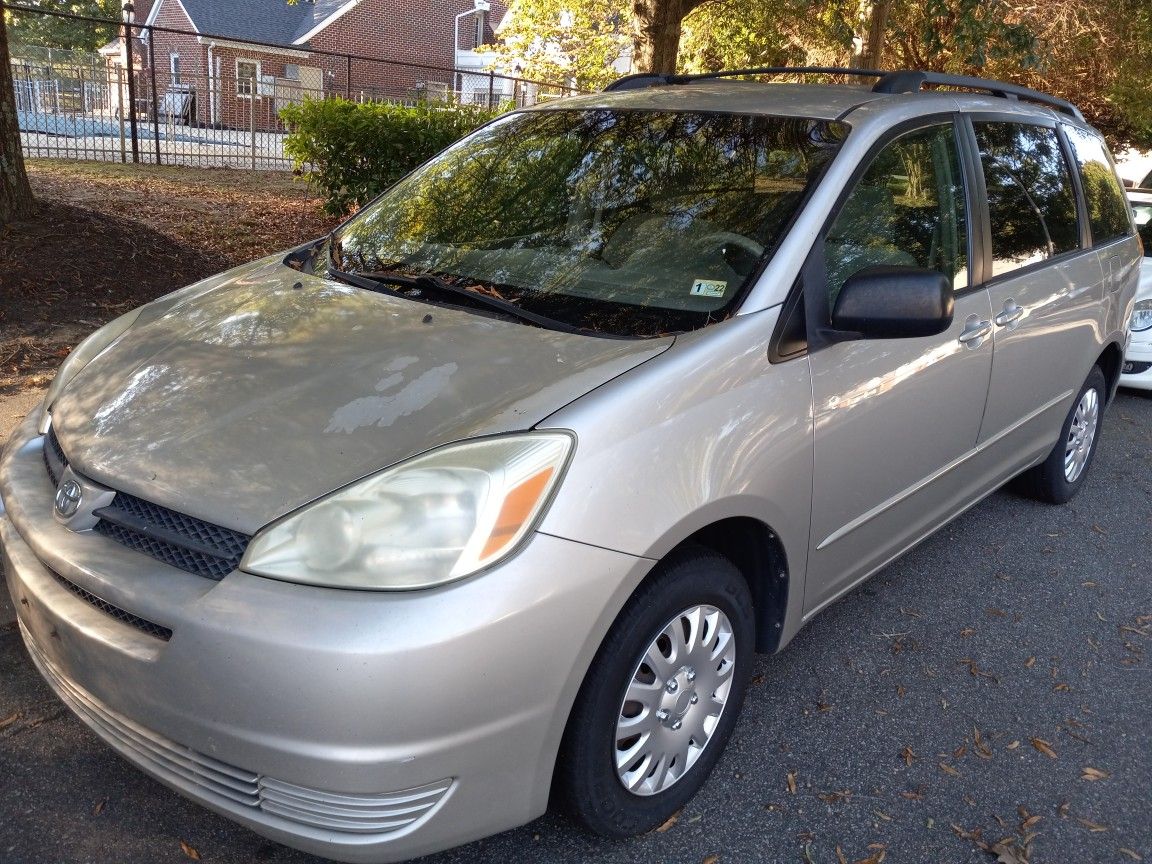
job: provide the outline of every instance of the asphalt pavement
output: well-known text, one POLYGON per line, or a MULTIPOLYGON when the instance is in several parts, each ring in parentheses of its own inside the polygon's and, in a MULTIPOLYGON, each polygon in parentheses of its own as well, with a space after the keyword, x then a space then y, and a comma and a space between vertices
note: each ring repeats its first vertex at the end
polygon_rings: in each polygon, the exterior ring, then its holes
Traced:
MULTIPOLYGON (((489 864, 554 862, 727 864, 731 862, 869 862, 1063 864, 1152 861, 1152 665, 1152 398, 1122 392, 1108 414, 1093 471, 1079 497, 1063 508, 1037 504, 1004 489, 992 495, 821 615, 781 655, 758 659, 741 723, 708 785, 665 830, 627 841, 597 840, 555 813, 515 830, 427 859, 422 864, 489 864)), ((208 862, 302 864, 320 860, 280 847, 179 797, 117 757, 63 707, 31 668, 0 588, 0 863, 21 864, 208 862)))

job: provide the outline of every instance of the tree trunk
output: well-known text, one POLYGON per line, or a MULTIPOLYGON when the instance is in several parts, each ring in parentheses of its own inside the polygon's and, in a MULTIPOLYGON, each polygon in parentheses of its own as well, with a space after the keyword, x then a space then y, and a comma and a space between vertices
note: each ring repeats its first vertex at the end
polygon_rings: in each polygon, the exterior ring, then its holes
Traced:
POLYGON ((4 15, 0 11, 0 225, 30 216, 36 208, 25 170, 20 139, 4 15))
POLYGON ((705 0, 634 0, 632 7, 632 37, 633 45, 632 72, 667 74, 675 73, 683 19, 705 0))
POLYGON ((854 43, 852 65, 857 68, 880 69, 883 58, 887 25, 892 5, 892 0, 861 0, 854 43))

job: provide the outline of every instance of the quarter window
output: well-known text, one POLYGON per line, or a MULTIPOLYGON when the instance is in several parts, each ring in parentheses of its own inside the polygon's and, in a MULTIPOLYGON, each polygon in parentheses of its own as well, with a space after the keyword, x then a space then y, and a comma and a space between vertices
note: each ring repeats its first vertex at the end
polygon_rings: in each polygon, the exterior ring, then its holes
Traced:
POLYGON ((850 276, 868 266, 883 265, 919 267, 943 272, 958 290, 968 285, 967 213, 963 183, 953 124, 937 125, 907 133, 887 145, 875 158, 846 201, 826 237, 825 252, 830 305, 834 305, 840 290, 850 276))
POLYGON ((1079 248, 1079 229, 1071 176, 1055 130, 1039 126, 1005 123, 975 123, 975 129, 987 191, 993 261, 993 277, 1079 248))
POLYGON ((1094 246, 1130 235, 1132 230, 1126 200, 1103 141, 1089 132, 1072 126, 1065 126, 1076 159, 1084 192, 1086 208, 1094 246))

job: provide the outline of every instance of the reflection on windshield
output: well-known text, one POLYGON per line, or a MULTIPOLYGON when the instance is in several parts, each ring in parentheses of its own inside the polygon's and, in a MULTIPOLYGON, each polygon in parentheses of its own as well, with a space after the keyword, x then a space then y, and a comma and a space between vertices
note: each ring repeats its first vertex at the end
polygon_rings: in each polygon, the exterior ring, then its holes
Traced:
POLYGON ((455 285, 500 297, 526 309, 587 329, 623 335, 648 336, 697 328, 728 316, 764 258, 775 249, 808 188, 838 148, 847 128, 837 122, 716 113, 561 109, 513 114, 485 127, 390 189, 336 235, 330 253, 337 269, 358 273, 436 274, 455 285))

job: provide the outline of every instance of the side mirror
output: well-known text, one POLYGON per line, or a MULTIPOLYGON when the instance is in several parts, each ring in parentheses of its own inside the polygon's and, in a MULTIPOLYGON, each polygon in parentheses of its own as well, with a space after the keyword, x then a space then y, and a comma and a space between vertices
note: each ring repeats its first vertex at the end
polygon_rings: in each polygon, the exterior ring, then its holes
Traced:
POLYGON ((835 330, 859 333, 863 338, 893 338, 930 336, 945 332, 952 324, 954 307, 952 283, 941 272, 912 267, 893 266, 871 266, 858 271, 845 282, 836 300, 830 323, 835 330))

